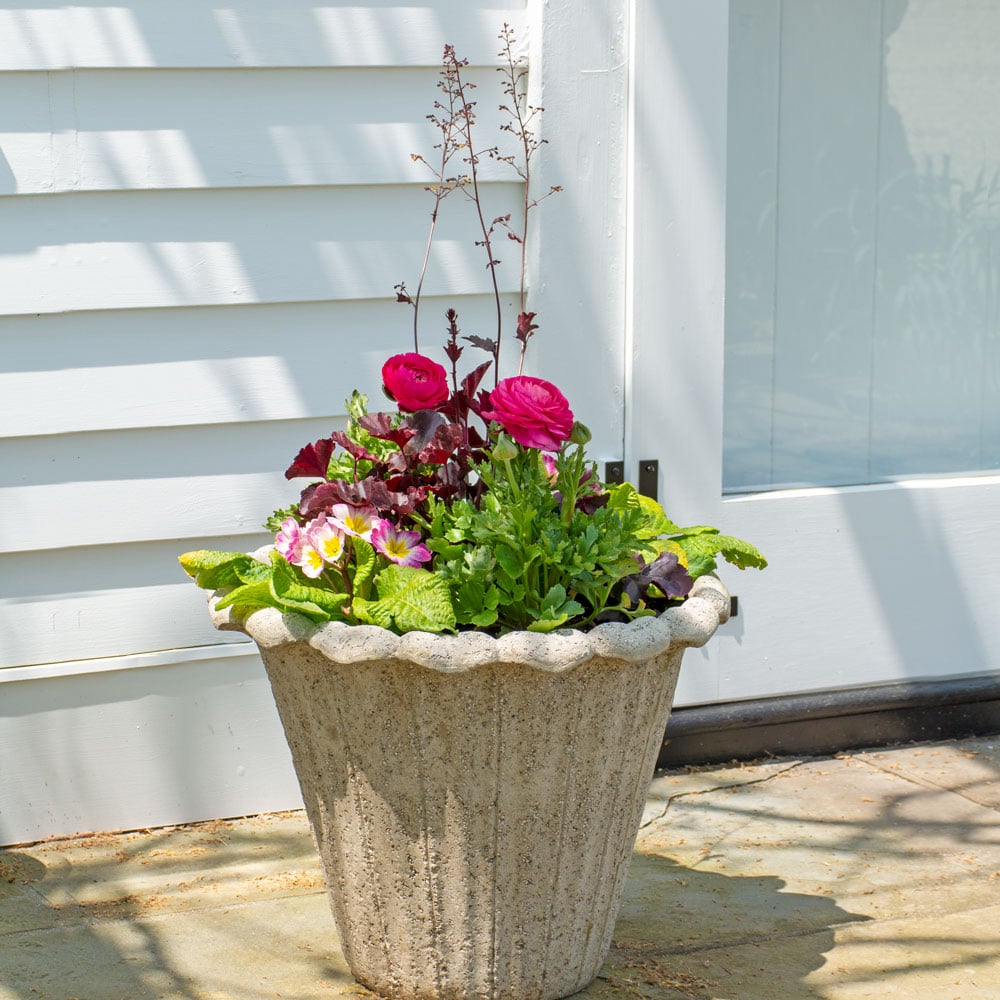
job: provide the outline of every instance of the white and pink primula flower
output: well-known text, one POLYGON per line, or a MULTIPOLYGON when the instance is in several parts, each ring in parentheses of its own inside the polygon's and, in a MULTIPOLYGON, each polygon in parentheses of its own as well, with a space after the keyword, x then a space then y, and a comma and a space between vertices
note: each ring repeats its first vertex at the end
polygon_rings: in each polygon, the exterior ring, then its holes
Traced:
POLYGON ((345 533, 338 523, 327 519, 326 515, 322 513, 311 522, 306 531, 307 543, 316 549, 320 554, 324 562, 329 564, 336 563, 343 556, 345 549, 345 533))
POLYGON ((333 505, 330 512, 333 522, 339 529, 347 535, 358 537, 370 542, 372 530, 380 520, 374 508, 370 507, 357 507, 344 503, 333 505))
POLYGON ((314 579, 319 577, 323 572, 325 568, 325 564, 322 553, 307 541, 303 543, 298 564, 305 576, 314 579))
POLYGON ((433 553, 423 544, 419 532, 399 530, 388 520, 380 520, 371 530, 370 542, 377 551, 391 561, 401 566, 417 567, 431 560, 433 553))
POLYGON ((304 528, 292 518, 288 518, 283 522, 275 540, 275 549, 290 563, 300 567, 307 577, 315 579, 321 575, 328 564, 336 563, 345 552, 345 534, 336 523, 328 521, 325 514, 321 514, 304 528))
POLYGON ((291 516, 283 521, 275 538, 274 547, 289 563, 297 564, 300 562, 302 547, 305 541, 300 525, 291 516))

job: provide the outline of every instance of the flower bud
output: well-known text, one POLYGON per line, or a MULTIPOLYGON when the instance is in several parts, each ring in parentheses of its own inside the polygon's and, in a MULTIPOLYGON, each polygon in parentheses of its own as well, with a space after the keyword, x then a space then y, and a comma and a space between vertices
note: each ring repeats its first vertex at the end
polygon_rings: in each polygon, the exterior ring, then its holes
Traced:
POLYGON ((592 438, 591 432, 588 427, 579 421, 575 421, 573 425, 569 438, 570 442, 580 446, 584 446, 590 442, 592 438))
POLYGON ((495 461, 504 462, 512 460, 518 453, 517 447, 511 438, 506 435, 501 433, 497 438, 497 442, 492 452, 492 456, 495 461))

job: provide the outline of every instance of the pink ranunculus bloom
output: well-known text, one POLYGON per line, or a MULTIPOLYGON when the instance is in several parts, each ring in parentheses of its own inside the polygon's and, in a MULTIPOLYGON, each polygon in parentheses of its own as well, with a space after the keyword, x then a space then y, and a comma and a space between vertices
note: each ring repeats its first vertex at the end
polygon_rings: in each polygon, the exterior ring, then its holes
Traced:
POLYGON ((369 542, 372 529, 378 519, 376 510, 372 507, 355 507, 345 503, 333 505, 330 511, 333 524, 346 534, 361 538, 369 542))
POLYGON ((485 419, 498 421, 512 438, 523 446, 555 453, 569 439, 574 423, 574 416, 565 397, 555 386, 544 380, 529 376, 516 376, 501 380, 490 396, 490 410, 484 410, 482 415, 485 419))
POLYGON ((432 552, 422 543, 419 532, 399 530, 389 521, 383 519, 372 529, 370 541, 376 550, 390 560, 402 566, 419 566, 432 558, 432 552))
POLYGON ((293 517, 288 517, 283 521, 275 538, 274 547, 289 563, 298 564, 301 557, 301 551, 304 540, 302 529, 293 517))
POLYGON ((551 485, 555 485, 558 480, 558 475, 555 458, 552 454, 546 453, 542 455, 542 460, 546 475, 551 485))
POLYGON ((390 357, 381 368, 384 386, 401 409, 411 411, 434 408, 448 399, 447 374, 443 366, 425 356, 411 352, 390 357))

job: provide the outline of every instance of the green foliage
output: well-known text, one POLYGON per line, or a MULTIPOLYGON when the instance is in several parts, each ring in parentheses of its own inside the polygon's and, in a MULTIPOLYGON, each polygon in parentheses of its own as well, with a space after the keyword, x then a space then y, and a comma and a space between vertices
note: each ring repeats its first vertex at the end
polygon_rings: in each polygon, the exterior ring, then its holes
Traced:
MULTIPOLYGON (((619 581, 637 570, 636 553, 653 549, 637 536, 646 516, 637 505, 600 506, 589 514, 555 493, 536 452, 520 449, 513 458, 479 464, 476 471, 487 488, 479 506, 466 499, 447 504, 431 498, 422 525, 427 534, 427 545, 435 554, 435 570, 452 590, 457 623, 469 627, 547 631, 562 627, 584 625, 616 603, 612 596, 619 581)), ((582 474, 577 460, 583 449, 574 449, 560 468, 558 486, 561 492, 565 476, 577 487, 582 474)))
POLYGON ((392 565, 384 569, 377 578, 378 599, 373 601, 356 598, 352 608, 359 621, 392 629, 400 633, 417 630, 432 632, 455 631, 456 621, 449 589, 442 579, 430 571, 421 568, 392 565))
MULTIPOLYGON (((504 439, 473 470, 483 488, 478 501, 468 497, 442 500, 431 494, 411 517, 411 525, 422 529, 434 569, 396 565, 359 536, 347 539, 345 561, 313 578, 272 550, 268 564, 243 553, 196 551, 179 557, 184 570, 203 588, 223 590, 217 608, 236 607, 245 615, 265 606, 301 614, 317 622, 333 620, 374 624, 402 633, 415 630, 443 632, 472 627, 499 632, 517 629, 547 632, 564 627, 584 627, 610 612, 624 619, 650 613, 649 598, 664 598, 653 563, 661 553, 673 553, 692 579, 715 570, 720 557, 740 568, 767 566, 756 547, 704 525, 681 527, 670 520, 657 502, 638 493, 629 483, 604 488, 584 461, 582 446, 566 446, 548 469, 537 450, 504 446, 504 439), (635 583, 642 565, 644 587, 637 592, 635 583)), ((353 406, 363 414, 364 398, 355 396, 353 406)))
POLYGON ((203 588, 224 591, 215 606, 219 611, 233 606, 245 615, 265 607, 301 614, 316 622, 335 620, 377 624, 401 633, 414 630, 436 632, 455 631, 456 621, 449 589, 442 579, 427 570, 388 563, 378 570, 378 559, 372 546, 361 539, 354 539, 353 573, 347 573, 355 596, 333 585, 336 578, 313 580, 275 551, 271 551, 269 564, 242 553, 203 550, 186 553, 179 558, 182 568, 203 588), (372 582, 378 597, 370 601, 364 596, 372 582))
POLYGON ((285 508, 276 510, 270 515, 264 523, 263 527, 273 534, 277 533, 280 529, 282 524, 287 518, 296 516, 300 504, 296 503, 285 508))
POLYGON ((216 589, 256 583, 268 579, 269 575, 267 567, 246 553, 199 550, 186 553, 178 558, 186 573, 193 578, 198 586, 208 589, 216 589))
MULTIPOLYGON (((551 631, 646 615, 688 594, 694 577, 714 570, 719 557, 741 567, 767 565, 755 547, 705 526, 681 527, 669 519, 660 505, 628 484, 604 487, 583 451, 592 438, 557 388, 543 380, 521 375, 499 381, 503 322, 498 282, 493 280, 497 318, 496 337, 460 334, 457 311, 448 308, 446 354, 451 370, 420 354, 418 313, 428 254, 413 297, 398 283, 396 297, 413 308, 413 356, 395 355, 382 366, 387 397, 398 401, 394 412, 368 413, 368 398, 356 390, 346 402, 347 427, 303 446, 284 473, 288 479, 308 479, 298 502, 273 513, 265 525, 277 537, 267 560, 233 552, 189 551, 179 561, 200 587, 218 591, 216 608, 235 608, 242 616, 267 607, 325 622, 370 623, 400 632, 470 629, 551 631), (459 363, 467 344, 491 357, 460 374, 459 363), (491 368, 494 390, 483 388, 491 368)), ((465 62, 447 45, 439 85, 444 97, 429 120, 442 131, 440 166, 427 189, 435 197, 428 251, 443 197, 460 188, 475 208, 488 269, 496 280, 495 239, 503 234, 520 246, 523 266, 528 212, 561 188, 554 186, 540 196, 528 193, 529 161, 541 143, 530 124, 541 108, 529 107, 523 83, 527 69, 516 59, 512 30, 502 30, 503 125, 524 155, 493 157, 513 167, 525 187, 520 234, 511 228, 511 215, 484 214, 476 171, 456 176, 451 159, 490 146, 473 138, 473 85, 464 79, 465 62)), ((524 267, 514 335, 522 353, 539 326, 525 302, 524 267)))
POLYGON ((631 484, 625 484, 609 487, 610 498, 609 505, 617 509, 631 509, 640 511, 643 519, 637 537, 652 541, 658 551, 673 551, 687 568, 692 579, 713 572, 717 569, 717 556, 725 560, 740 569, 751 568, 764 569, 767 564, 765 557, 750 543, 734 537, 720 534, 717 528, 705 525, 680 527, 671 521, 657 502, 638 493, 631 484))

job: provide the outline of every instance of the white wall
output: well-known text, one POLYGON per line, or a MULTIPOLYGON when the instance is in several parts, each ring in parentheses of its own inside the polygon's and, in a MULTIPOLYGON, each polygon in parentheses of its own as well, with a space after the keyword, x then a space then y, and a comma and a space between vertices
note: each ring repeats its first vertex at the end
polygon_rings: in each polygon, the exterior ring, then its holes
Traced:
MULTIPOLYGON (((115 7, 6 5, 0 22, 0 844, 87 829, 142 826, 295 806, 300 799, 257 655, 209 627, 202 594, 181 573, 176 554, 198 547, 253 548, 265 540, 259 521, 296 494, 280 473, 303 443, 330 432, 353 386, 377 394, 382 360, 410 346, 407 308, 393 302, 392 284, 417 277, 429 207, 422 172, 408 157, 435 141, 426 123, 444 40, 471 60, 470 76, 492 95, 500 24, 525 25, 519 0, 442 0, 422 6, 252 2, 226 7, 189 1, 134 0, 115 7)), ((444 221, 428 283, 423 348, 437 350, 442 323, 432 317, 450 303, 459 310, 464 332, 486 331, 491 302, 464 223, 444 221)), ((517 203, 510 176, 486 164, 490 199, 517 203)), ((517 279, 508 266, 502 273, 508 310, 517 279)), ((494 101, 482 100, 481 115, 488 127, 494 101)))

